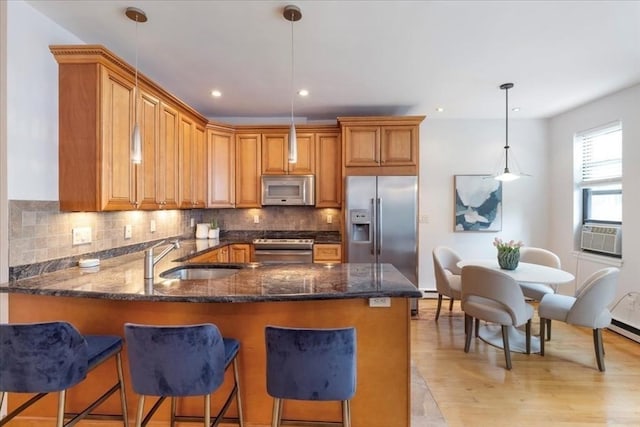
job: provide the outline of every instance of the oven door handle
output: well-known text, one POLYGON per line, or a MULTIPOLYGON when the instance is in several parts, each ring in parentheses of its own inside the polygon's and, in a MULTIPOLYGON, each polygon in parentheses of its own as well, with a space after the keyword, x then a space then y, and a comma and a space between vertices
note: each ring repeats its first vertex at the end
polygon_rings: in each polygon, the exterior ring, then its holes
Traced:
POLYGON ((312 254, 312 250, 263 250, 257 249, 253 252, 257 255, 310 255, 312 254))

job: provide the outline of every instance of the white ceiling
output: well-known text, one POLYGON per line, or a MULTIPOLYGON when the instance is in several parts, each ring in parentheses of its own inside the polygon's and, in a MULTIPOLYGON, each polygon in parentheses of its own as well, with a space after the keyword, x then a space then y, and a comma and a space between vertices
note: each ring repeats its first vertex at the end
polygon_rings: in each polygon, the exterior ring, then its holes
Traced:
POLYGON ((497 87, 507 81, 516 85, 509 93, 510 106, 522 108, 510 117, 545 118, 640 82, 640 1, 292 1, 209 1, 135 0, 125 1, 31 0, 27 2, 89 44, 102 44, 130 63, 135 64, 136 24, 123 15, 128 5, 143 9, 150 20, 138 26, 139 70, 208 118, 225 118, 236 122, 246 118, 285 118, 290 114, 291 24, 282 17, 283 6, 293 3, 302 9, 302 20, 294 23, 295 65, 295 88, 307 88, 311 95, 304 99, 296 97, 294 107, 296 118, 313 121, 348 115, 424 114, 433 118, 502 118, 505 112, 504 92, 497 87), (209 94, 214 87, 224 92, 222 97, 214 100, 209 94), (441 106, 446 110, 440 114, 434 110, 441 106))

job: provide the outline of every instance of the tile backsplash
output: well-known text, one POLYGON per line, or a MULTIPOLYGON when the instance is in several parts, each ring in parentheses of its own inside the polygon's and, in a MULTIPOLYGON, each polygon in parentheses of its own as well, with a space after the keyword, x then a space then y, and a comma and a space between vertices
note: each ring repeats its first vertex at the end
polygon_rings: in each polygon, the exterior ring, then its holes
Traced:
POLYGON ((10 216, 9 255, 9 267, 25 265, 107 250, 170 237, 195 235, 195 227, 191 227, 191 218, 195 223, 208 222, 215 217, 221 230, 280 231, 339 231, 341 222, 340 209, 318 209, 311 207, 269 207, 257 209, 209 209, 107 212, 60 212, 58 201, 36 201, 10 200, 9 205, 10 216), (91 243, 72 245, 72 229, 77 227, 91 227, 91 243), (125 239, 125 225, 131 225, 132 234, 130 239, 125 239), (155 222, 155 231, 151 232, 151 221, 155 222), (331 223, 327 222, 331 215, 331 223))

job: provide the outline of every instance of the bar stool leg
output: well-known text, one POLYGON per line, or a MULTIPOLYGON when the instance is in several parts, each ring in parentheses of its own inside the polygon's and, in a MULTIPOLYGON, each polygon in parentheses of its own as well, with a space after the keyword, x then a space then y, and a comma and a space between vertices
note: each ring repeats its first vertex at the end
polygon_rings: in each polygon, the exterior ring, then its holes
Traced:
POLYGON ((144 395, 140 395, 138 401, 138 403, 136 415, 136 427, 141 427, 142 425, 144 406, 144 399, 145 399, 144 395))
POLYGON ((346 427, 351 427, 351 418, 350 413, 351 415, 350 406, 350 401, 348 400, 343 400, 342 403, 342 408, 343 426, 346 427))
POLYGON ((123 417, 124 427, 129 427, 128 414, 126 402, 126 399, 124 383, 124 378, 122 364, 121 354, 119 351, 116 355, 116 363, 117 369, 118 379, 120 386, 120 394, 122 413, 123 417))
POLYGON ((204 398, 205 400, 204 405, 205 409, 204 418, 204 427, 210 427, 211 413, 211 409, 210 394, 206 394, 204 398))
POLYGON ((66 390, 63 390, 59 392, 57 417, 57 421, 56 426, 59 427, 63 427, 64 425, 64 415, 66 396, 66 390))
POLYGON ((244 427, 243 411, 242 404, 240 385, 239 376, 239 371, 238 366, 237 357, 233 359, 234 378, 236 389, 236 397, 238 416, 240 427, 244 427))
POLYGON ((278 398, 274 398, 273 408, 272 415, 272 427, 280 427, 282 413, 282 399, 278 398))
POLYGON ((0 392, 0 407, 2 407, 4 399, 5 393, 6 392, 0 392))
POLYGON ((170 423, 171 427, 175 427, 176 417, 176 407, 177 405, 176 398, 172 396, 171 399, 171 416, 170 423))

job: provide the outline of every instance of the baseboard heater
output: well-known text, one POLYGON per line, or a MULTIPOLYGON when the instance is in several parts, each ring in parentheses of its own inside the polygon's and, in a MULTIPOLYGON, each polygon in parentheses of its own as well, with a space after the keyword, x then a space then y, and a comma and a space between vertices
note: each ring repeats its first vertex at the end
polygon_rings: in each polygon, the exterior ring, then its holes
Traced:
POLYGON ((640 343, 640 329, 617 320, 613 319, 610 326, 607 328, 634 341, 640 343))

